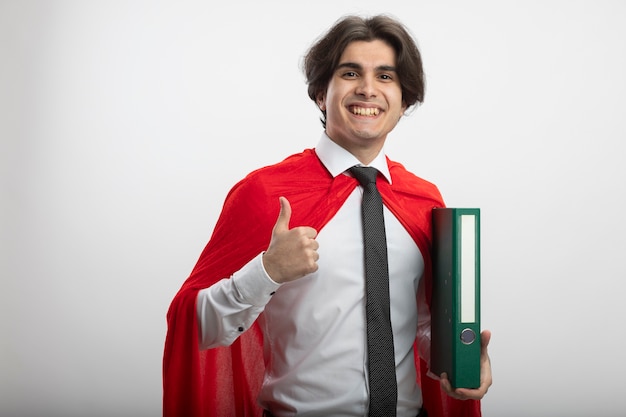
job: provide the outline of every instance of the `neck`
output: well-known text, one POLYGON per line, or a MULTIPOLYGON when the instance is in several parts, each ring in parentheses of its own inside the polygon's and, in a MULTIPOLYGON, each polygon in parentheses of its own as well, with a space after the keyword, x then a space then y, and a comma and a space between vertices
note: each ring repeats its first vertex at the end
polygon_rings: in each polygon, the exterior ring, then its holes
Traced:
POLYGON ((378 156, 382 149, 385 141, 364 141, 367 142, 363 144, 344 142, 336 140, 329 136, 332 141, 343 148, 354 156, 360 163, 364 165, 368 165, 378 156))

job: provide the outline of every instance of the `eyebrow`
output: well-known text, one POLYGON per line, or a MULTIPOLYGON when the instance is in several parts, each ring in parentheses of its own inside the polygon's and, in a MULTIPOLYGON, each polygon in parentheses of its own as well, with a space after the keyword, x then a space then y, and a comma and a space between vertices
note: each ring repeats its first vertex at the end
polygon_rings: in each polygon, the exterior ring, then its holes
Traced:
MULTIPOLYGON (((346 63, 341 63, 337 66, 337 70, 341 69, 342 68, 348 68, 357 70, 361 70, 363 69, 362 65, 356 63, 350 62, 344 62, 346 63)), ((375 68, 378 71, 397 72, 395 66, 387 65, 382 65, 375 68)))

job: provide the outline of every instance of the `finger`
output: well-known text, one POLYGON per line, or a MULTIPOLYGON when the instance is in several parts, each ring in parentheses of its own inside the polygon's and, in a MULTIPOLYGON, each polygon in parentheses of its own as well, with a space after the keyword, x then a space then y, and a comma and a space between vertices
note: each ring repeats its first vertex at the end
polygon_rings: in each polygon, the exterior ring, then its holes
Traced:
POLYGON ((455 395, 454 394, 455 398, 464 399, 468 399, 481 400, 485 395, 488 389, 484 387, 482 387, 478 389, 469 389, 459 388, 454 391, 455 395))
POLYGON ((274 227, 274 232, 281 232, 289 230, 289 223, 291 216, 291 207, 289 201, 284 197, 279 197, 280 207, 280 211, 276 223, 274 227))
POLYGON ((486 351, 487 348, 491 338, 491 332, 488 330, 484 330, 481 334, 481 347, 483 351, 486 351))
POLYGON ((440 383, 441 387, 449 396, 459 400, 474 399, 480 399, 484 394, 481 393, 481 389, 470 389, 460 388, 454 389, 451 384, 445 372, 440 375, 440 383))
POLYGON ((441 387, 445 392, 449 394, 453 393, 453 390, 445 372, 440 375, 440 383, 441 387))
MULTIPOLYGON (((313 228, 308 226, 301 226, 299 228, 304 236, 308 237, 306 238, 314 239, 317 237, 317 233, 316 229, 313 228)), ((314 248, 317 249, 317 247, 314 248)))

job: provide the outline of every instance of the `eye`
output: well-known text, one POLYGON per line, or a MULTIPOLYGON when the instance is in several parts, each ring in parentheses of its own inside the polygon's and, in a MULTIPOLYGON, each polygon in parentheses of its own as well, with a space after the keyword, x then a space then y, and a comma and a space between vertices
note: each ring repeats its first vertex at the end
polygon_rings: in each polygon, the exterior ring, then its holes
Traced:
POLYGON ((343 74, 344 79, 345 78, 355 78, 357 77, 357 73, 353 71, 348 71, 343 74))
POLYGON ((393 78, 391 75, 387 74, 382 74, 378 77, 381 79, 386 81, 390 81, 394 79, 393 78))

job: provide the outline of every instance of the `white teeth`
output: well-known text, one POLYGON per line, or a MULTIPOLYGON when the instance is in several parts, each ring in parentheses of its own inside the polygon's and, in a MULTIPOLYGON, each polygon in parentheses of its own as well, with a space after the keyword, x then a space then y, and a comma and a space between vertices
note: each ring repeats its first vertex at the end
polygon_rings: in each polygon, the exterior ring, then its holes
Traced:
POLYGON ((367 108, 353 107, 353 114, 357 115, 368 116, 376 116, 380 113, 378 108, 367 108))

